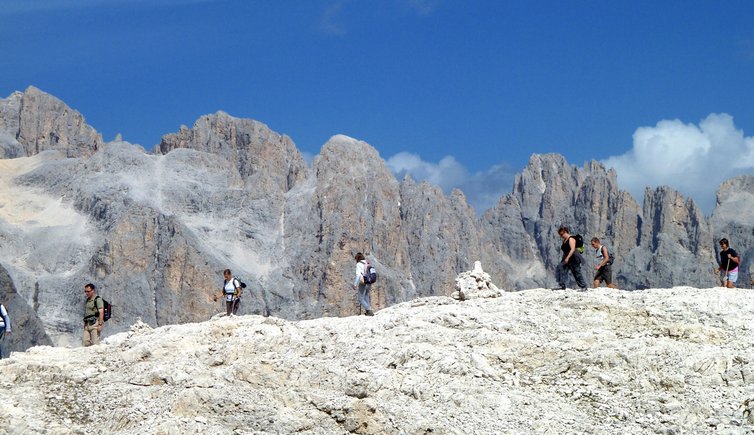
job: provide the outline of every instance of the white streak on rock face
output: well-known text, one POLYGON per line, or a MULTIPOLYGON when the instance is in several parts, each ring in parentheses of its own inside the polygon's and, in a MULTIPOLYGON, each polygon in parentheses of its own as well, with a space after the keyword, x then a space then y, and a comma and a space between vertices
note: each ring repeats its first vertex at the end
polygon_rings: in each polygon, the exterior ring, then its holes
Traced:
POLYGON ((106 338, 103 345, 78 349, 37 347, 0 361, 0 380, 5 394, 0 404, 0 419, 12 433, 98 433, 105 421, 111 434, 164 433, 429 433, 695 433, 700 432, 745 433, 754 430, 754 333, 754 302, 745 290, 676 288, 629 292, 603 288, 583 293, 537 289, 460 302, 444 297, 422 298, 381 310, 373 317, 324 318, 296 322, 258 316, 216 317, 208 322, 153 328, 139 321, 126 332, 106 338))

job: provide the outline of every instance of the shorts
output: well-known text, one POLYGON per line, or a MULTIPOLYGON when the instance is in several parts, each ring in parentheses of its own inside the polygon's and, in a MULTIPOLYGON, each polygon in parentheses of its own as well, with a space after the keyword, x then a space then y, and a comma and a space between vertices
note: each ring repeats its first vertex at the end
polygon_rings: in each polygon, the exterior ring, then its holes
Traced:
POLYGON ((728 273, 723 273, 723 279, 733 283, 736 283, 738 276, 738 268, 728 271, 726 272, 728 273))
POLYGON ((598 270, 594 277, 594 281, 604 281, 606 285, 612 284, 612 273, 610 264, 607 264, 598 269, 598 270))

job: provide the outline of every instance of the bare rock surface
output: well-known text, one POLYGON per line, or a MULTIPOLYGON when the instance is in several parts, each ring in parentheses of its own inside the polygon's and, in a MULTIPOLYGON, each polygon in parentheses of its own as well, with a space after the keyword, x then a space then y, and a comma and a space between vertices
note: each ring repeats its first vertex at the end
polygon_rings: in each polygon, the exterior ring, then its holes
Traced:
MULTIPOLYGON (((363 141, 337 134, 327 141, 309 168, 291 139, 254 120, 236 118, 223 112, 201 116, 192 126, 164 136, 154 153, 120 140, 105 143, 80 114, 52 96, 32 87, 0 100, 0 265, 7 273, 0 283, 0 301, 12 299, 20 316, 43 329, 43 333, 19 336, 5 349, 20 350, 37 344, 74 345, 80 341, 84 283, 95 282, 116 308, 110 331, 124 331, 139 318, 152 327, 205 320, 218 308, 212 297, 219 291, 222 269, 229 268, 249 285, 241 306, 241 314, 263 314, 291 320, 359 313, 352 288, 355 254, 362 251, 377 268, 379 277, 371 299, 377 309, 425 296, 451 296, 458 273, 471 269, 473 261, 481 261, 490 280, 506 291, 553 286, 553 271, 560 258, 558 227, 564 224, 587 239, 598 236, 615 255, 613 279, 623 289, 679 286, 711 287, 720 283, 715 273, 717 240, 726 236, 743 259, 738 286, 748 286, 754 258, 753 218, 754 200, 751 177, 738 177, 720 186, 717 208, 710 218, 703 215, 694 202, 665 186, 647 190, 642 205, 617 186, 617 174, 594 161, 577 168, 557 154, 533 155, 508 194, 480 218, 459 189, 447 194, 430 183, 395 179, 376 148, 363 141)), ((583 273, 590 281, 595 254, 587 248, 583 273)))
POLYGON ((391 306, 368 318, 358 316, 295 321, 250 315, 154 328, 138 321, 128 331, 106 338, 104 344, 88 348, 36 347, 0 361, 0 381, 5 395, 0 404, 0 425, 9 433, 225 434, 230 433, 560 433, 750 433, 754 428, 754 333, 754 303, 746 290, 675 288, 631 292, 603 289, 582 293, 537 289, 463 301, 431 296, 391 306))
POLYGON ((85 122, 84 117, 57 98, 30 85, 23 93, 15 92, 5 99, 0 99, 0 158, 28 157, 46 150, 59 150, 70 157, 88 156, 94 153, 103 143, 101 135, 85 122))

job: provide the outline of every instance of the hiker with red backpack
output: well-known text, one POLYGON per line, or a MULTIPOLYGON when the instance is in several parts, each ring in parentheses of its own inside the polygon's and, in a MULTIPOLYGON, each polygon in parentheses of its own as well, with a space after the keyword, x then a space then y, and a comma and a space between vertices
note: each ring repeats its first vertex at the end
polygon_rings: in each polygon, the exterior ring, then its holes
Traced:
POLYGON ((563 241, 561 248, 563 254, 560 262, 556 269, 556 277, 559 287, 552 290, 565 290, 566 286, 567 272, 570 270, 581 291, 586 291, 587 287, 582 274, 581 267, 583 260, 579 252, 579 248, 583 253, 583 240, 580 235, 572 236, 567 227, 563 226, 559 228, 558 233, 563 241))
POLYGON ((370 291, 371 285, 376 277, 373 266, 366 260, 364 255, 360 252, 355 255, 356 265, 356 276, 352 288, 357 291, 357 299, 361 307, 365 308, 365 315, 370 316, 375 315, 371 309, 370 296, 370 291))

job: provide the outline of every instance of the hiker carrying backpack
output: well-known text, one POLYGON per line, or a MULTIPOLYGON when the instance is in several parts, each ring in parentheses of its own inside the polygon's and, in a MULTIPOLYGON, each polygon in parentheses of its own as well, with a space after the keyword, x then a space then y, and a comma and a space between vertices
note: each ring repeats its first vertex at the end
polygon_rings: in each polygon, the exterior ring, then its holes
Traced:
POLYGON ((372 316, 373 312, 371 308, 370 293, 371 284, 375 282, 377 278, 376 270, 365 258, 363 254, 360 252, 355 255, 356 265, 356 275, 352 286, 354 290, 357 290, 357 299, 361 307, 363 307, 367 316, 372 316))

